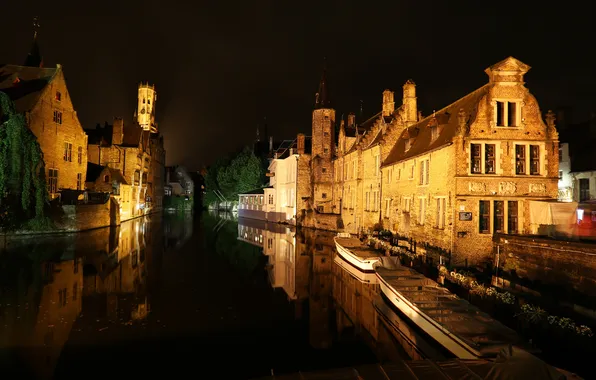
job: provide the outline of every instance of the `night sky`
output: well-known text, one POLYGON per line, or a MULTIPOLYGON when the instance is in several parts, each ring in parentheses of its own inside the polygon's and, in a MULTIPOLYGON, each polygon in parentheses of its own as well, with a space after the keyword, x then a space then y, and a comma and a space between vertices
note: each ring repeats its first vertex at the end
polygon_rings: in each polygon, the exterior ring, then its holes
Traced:
POLYGON ((193 170, 254 141, 256 127, 266 118, 269 131, 277 140, 294 138, 297 132, 310 133, 310 118, 325 56, 327 60, 329 92, 338 116, 357 110, 362 99, 364 115, 369 116, 379 111, 382 91, 387 88, 396 91, 396 103, 401 103, 401 86, 409 77, 416 82, 420 109, 426 116, 486 83, 485 68, 509 56, 514 56, 533 68, 526 76, 526 84, 540 102, 543 113, 560 106, 574 106, 573 117, 576 121, 586 120, 596 105, 594 4, 586 3, 580 9, 571 2, 531 5, 520 2, 450 1, 209 1, 102 1, 86 3, 69 0, 43 2, 4 0, 2 6, 0 62, 22 64, 31 45, 33 16, 40 16, 39 40, 45 66, 63 65, 75 107, 85 128, 91 128, 116 116, 131 116, 135 110, 137 85, 141 80, 155 83, 158 94, 156 117, 166 142, 168 164, 184 164, 193 170))

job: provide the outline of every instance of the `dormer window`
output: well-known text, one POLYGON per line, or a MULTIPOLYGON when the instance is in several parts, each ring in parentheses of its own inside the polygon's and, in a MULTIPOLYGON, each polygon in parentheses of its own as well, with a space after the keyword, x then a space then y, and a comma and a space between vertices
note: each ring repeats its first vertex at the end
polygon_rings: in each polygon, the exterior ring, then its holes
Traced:
POLYGON ((431 131, 431 142, 433 142, 438 138, 439 134, 438 126, 436 125, 430 127, 431 131))
POLYGON ((410 138, 406 140, 405 145, 405 150, 406 152, 409 151, 413 144, 414 140, 414 138, 410 138))
POLYGON ((516 127, 520 126, 521 122, 520 102, 514 101, 496 101, 495 108, 495 121, 497 127, 516 127))
POLYGON ((55 99, 56 101, 60 102, 61 100, 61 92, 57 91, 56 90, 55 99))

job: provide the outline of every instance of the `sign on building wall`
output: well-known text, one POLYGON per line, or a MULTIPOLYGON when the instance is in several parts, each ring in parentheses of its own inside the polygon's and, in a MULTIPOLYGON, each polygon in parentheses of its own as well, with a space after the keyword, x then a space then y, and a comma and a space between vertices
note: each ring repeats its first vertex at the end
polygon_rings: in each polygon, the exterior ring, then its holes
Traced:
POLYGON ((459 220, 462 221, 471 221, 472 219, 472 212, 459 212, 459 220))

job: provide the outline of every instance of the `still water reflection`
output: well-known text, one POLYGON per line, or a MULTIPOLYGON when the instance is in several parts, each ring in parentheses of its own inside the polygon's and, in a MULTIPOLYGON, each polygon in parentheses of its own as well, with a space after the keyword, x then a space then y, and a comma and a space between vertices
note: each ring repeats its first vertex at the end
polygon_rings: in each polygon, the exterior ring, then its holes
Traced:
POLYGON ((198 378, 249 378, 291 372, 372 363, 382 360, 416 357, 417 352, 404 350, 400 343, 408 333, 396 333, 400 321, 379 315, 377 286, 357 278, 334 262, 333 234, 310 231, 299 231, 283 226, 205 214, 198 219, 189 214, 136 219, 122 224, 119 228, 103 229, 77 234, 29 239, 10 239, 2 242, 0 260, 0 367, 7 378, 97 378, 164 374, 171 376, 193 374, 198 378))

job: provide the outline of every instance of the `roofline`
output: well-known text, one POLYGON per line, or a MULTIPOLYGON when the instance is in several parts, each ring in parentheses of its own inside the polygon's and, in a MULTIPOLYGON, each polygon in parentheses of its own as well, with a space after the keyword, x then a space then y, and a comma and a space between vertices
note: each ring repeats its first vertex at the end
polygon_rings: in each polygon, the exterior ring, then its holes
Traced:
POLYGON ((485 87, 488 87, 492 85, 492 83, 486 83, 486 84, 476 89, 460 98, 452 102, 446 106, 437 111, 435 111, 421 120, 414 124, 409 127, 405 128, 404 131, 408 130, 410 128, 418 126, 425 121, 430 118, 435 117, 435 115, 443 112, 454 104, 475 94, 480 91, 485 89, 485 87))
POLYGON ((397 164, 426 155, 427 154, 440 150, 451 145, 453 145, 453 142, 451 141, 430 150, 428 150, 422 153, 397 161, 387 164, 381 164, 380 168, 383 168, 391 166, 397 164))

